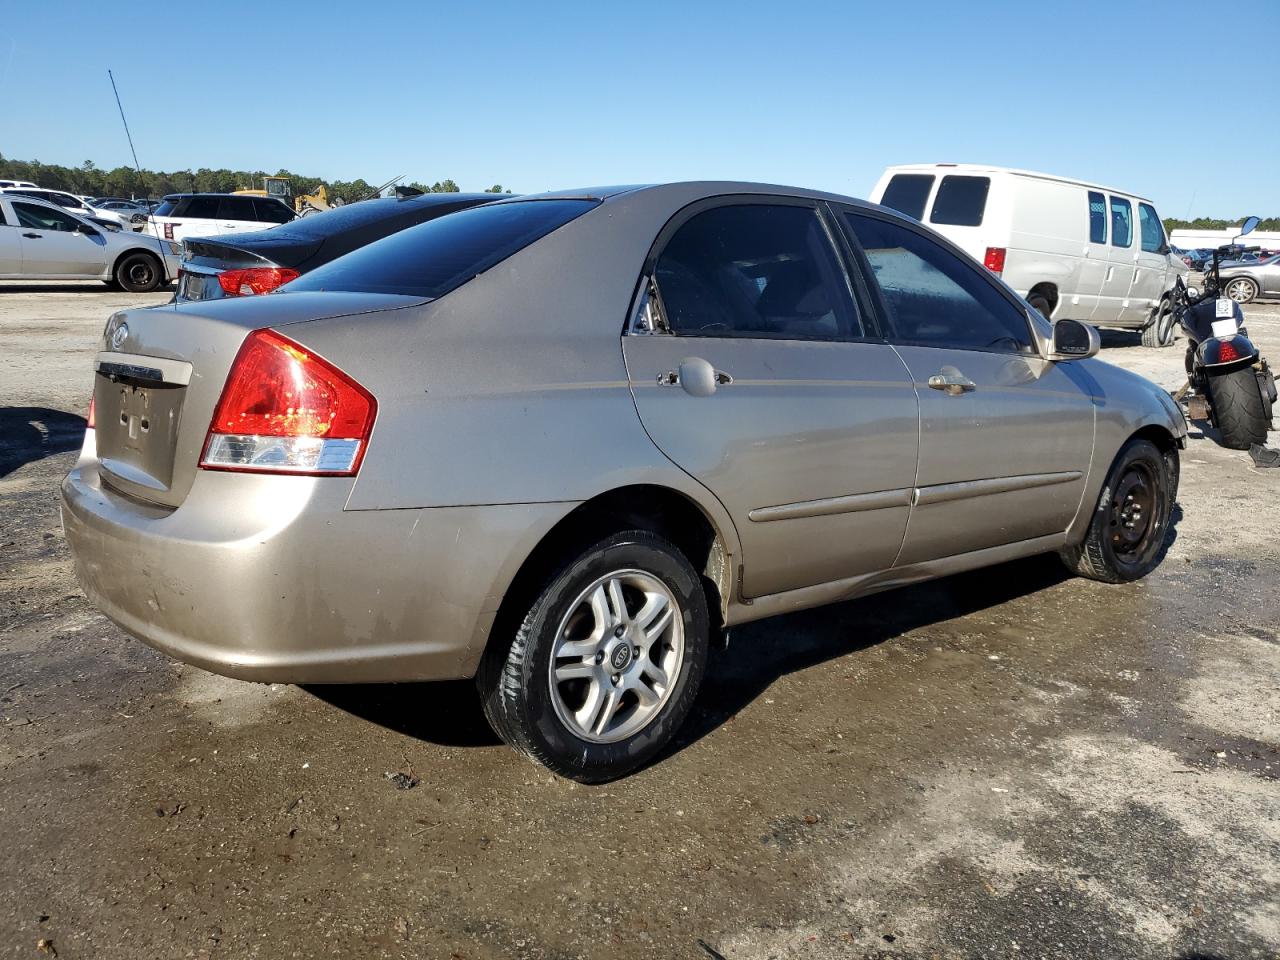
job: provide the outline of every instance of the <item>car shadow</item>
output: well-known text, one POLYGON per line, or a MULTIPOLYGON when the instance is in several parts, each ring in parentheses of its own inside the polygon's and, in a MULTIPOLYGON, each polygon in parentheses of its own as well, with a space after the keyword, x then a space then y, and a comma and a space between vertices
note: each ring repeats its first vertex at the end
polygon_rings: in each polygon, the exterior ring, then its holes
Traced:
MULTIPOLYGON (((123 291, 111 288, 101 281, 87 281, 81 282, 60 281, 47 283, 0 283, 0 295, 5 293, 26 294, 55 293, 122 293, 123 291)), ((152 293, 167 291, 175 285, 171 282, 166 282, 157 287, 152 293)))
MULTIPOLYGON (((903 588, 865 598, 752 623, 734 630, 727 651, 714 651, 695 709, 673 743, 654 762, 696 743, 755 700, 780 677, 880 644, 913 630, 983 610, 1060 583, 1070 576, 1055 555, 1026 559, 903 588)), ((500 742, 486 721, 472 680, 427 683, 324 685, 303 687, 313 696, 352 715, 407 736, 449 747, 489 746, 500 742)))
POLYGON ((78 449, 83 443, 86 420, 78 415, 41 407, 0 407, 0 479, 28 463, 56 454, 78 449))

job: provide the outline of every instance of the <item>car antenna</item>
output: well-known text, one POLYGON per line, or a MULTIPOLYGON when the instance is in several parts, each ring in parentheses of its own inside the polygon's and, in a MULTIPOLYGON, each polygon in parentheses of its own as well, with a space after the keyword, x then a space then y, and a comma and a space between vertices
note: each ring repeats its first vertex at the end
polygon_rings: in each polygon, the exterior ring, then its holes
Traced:
POLYGON ((139 181, 140 186, 145 186, 131 135, 119 96, 112 72, 109 68, 108 73, 122 121, 130 147, 139 181))

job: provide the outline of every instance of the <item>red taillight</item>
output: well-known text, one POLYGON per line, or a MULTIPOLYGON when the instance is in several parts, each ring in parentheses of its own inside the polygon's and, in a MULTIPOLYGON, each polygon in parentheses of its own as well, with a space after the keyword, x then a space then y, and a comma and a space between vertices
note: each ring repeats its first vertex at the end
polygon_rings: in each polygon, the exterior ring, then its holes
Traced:
POLYGON ((984 260, 984 266, 995 274, 1002 274, 1005 264, 1006 252, 1006 248, 992 247, 986 249, 984 260))
POLYGON ((1237 349, 1234 344, 1229 341, 1223 341, 1219 344, 1218 357, 1218 363, 1224 363, 1233 362, 1241 358, 1241 354, 1237 349))
POLYGON ((87 429, 95 429, 95 399, 91 397, 91 399, 87 419, 87 429))
POLYGON ((163 231, 165 239, 170 240, 174 240, 174 235, 173 233, 175 224, 171 223, 165 223, 163 226, 163 231))
POLYGON ((226 270, 218 275, 218 281, 224 292, 229 296, 257 295, 271 292, 299 276, 298 271, 289 268, 271 267, 226 270))
POLYGON ((355 475, 360 465, 376 414, 376 399, 341 370, 272 330, 260 329, 249 334, 235 359, 213 417, 200 467, 215 469, 319 475, 355 475))

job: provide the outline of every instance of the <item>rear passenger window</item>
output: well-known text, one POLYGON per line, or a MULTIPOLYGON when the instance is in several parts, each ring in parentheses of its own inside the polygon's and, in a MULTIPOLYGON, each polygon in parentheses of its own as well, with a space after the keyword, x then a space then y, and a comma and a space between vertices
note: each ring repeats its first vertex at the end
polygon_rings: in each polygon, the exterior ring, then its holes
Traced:
POLYGON ((907 227, 847 212, 845 218, 867 257, 890 315, 894 339, 911 344, 997 352, 1032 353, 1033 349, 1026 317, 987 280, 974 265, 907 227))
POLYGON ((1140 244, 1143 251, 1157 253, 1161 252, 1164 245, 1164 237, 1163 228, 1156 212, 1153 207, 1145 203, 1139 203, 1140 244))
POLYGON ((981 226, 991 179, 987 177, 949 175, 942 178, 935 198, 930 217, 931 223, 962 226, 981 226))
POLYGON ((897 174, 892 177, 880 201, 882 205, 889 207, 917 220, 923 220, 926 203, 934 182, 933 175, 911 174, 897 174))
POLYGON ((257 219, 252 198, 247 196, 223 196, 219 202, 217 218, 225 220, 246 221, 253 221, 257 219))
POLYGON ((268 198, 253 198, 252 202, 255 210, 255 215, 252 219, 264 222, 277 224, 288 222, 295 216, 284 204, 279 201, 268 198))
POLYGON ((673 334, 688 336, 807 340, 833 340, 862 335, 843 270, 816 210, 806 206, 752 204, 716 207, 695 215, 677 229, 656 261, 655 277, 666 320, 673 334))
POLYGON ((1105 244, 1107 239, 1107 215, 1106 200, 1103 194, 1092 191, 1088 191, 1089 211, 1090 243, 1105 244))
POLYGON ((1128 200, 1112 196, 1110 199, 1112 246, 1129 248, 1132 244, 1132 206, 1128 200))
POLYGON ((185 204, 180 204, 178 211, 171 215, 191 218, 216 219, 218 215, 219 198, 215 196, 193 196, 188 198, 185 204))

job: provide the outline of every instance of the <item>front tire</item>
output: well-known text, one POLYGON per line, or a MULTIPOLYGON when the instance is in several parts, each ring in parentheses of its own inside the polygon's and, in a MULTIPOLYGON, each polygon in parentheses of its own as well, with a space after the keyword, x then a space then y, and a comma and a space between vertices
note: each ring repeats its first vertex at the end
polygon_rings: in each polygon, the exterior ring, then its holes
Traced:
POLYGON ((1230 449, 1247 450, 1251 445, 1265 443, 1268 430, 1269 415, 1257 377, 1252 367, 1242 367, 1225 374, 1209 375, 1207 387, 1214 424, 1218 428, 1222 444, 1230 449))
POLYGON ((1155 348, 1167 347, 1173 344, 1176 336, 1176 325, 1170 299, 1165 298, 1155 310, 1151 321, 1141 332, 1141 342, 1144 347, 1155 348))
POLYGON ((1150 441, 1134 437, 1123 447, 1111 467, 1085 537, 1081 543, 1064 548, 1060 554, 1069 570, 1083 577, 1114 584, 1137 580, 1151 572, 1159 564, 1178 487, 1179 462, 1176 450, 1166 455, 1150 441))
POLYGON ((115 282, 125 291, 133 293, 147 293, 156 290, 164 280, 164 270, 158 259, 146 253, 133 253, 125 256, 117 263, 114 273, 115 282))
POLYGON ((506 743, 562 776, 586 783, 604 782, 624 775, 647 763, 665 747, 688 716, 705 671, 709 645, 710 624, 706 595, 697 573, 679 550, 665 539, 647 531, 631 530, 602 539, 562 568, 530 603, 513 637, 493 636, 476 679, 485 713, 494 730, 506 743))
POLYGON ((1251 302, 1258 296, 1259 290, 1257 283, 1247 277, 1238 277, 1225 284, 1224 295, 1237 303, 1243 304, 1251 302))

